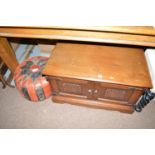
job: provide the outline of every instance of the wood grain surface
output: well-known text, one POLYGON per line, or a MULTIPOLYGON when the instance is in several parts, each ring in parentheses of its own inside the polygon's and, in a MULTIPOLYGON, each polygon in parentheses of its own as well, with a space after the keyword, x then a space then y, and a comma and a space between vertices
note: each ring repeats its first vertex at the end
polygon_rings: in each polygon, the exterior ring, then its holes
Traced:
POLYGON ((77 27, 57 26, 53 27, 0 27, 0 36, 2 37, 6 37, 27 38, 34 38, 43 39, 64 40, 80 41, 89 42, 94 42, 107 43, 120 44, 135 45, 142 46, 155 47, 155 29, 152 27, 145 27, 140 26, 136 27, 128 27, 130 26, 124 27, 116 27, 114 26, 106 27, 77 27))
POLYGON ((110 46, 94 45, 62 43, 58 43, 53 51, 52 55, 44 69, 43 74, 52 76, 56 76, 80 79, 94 81, 105 82, 119 84, 127 85, 131 86, 151 88, 152 86, 151 81, 146 62, 143 49, 139 48, 120 47, 110 46))
POLYGON ((7 39, 6 38, 2 38, 1 36, 0 41, 0 56, 4 62, 12 72, 13 73, 18 65, 18 63, 14 52, 7 39))

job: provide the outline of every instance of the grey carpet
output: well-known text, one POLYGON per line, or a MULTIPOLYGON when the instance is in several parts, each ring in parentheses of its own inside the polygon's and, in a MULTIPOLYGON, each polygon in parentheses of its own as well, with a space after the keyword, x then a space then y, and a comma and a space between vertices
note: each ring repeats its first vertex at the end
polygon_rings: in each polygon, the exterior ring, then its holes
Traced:
POLYGON ((7 87, 6 89, 2 89, 0 83, 0 128, 58 128, 155 128, 155 100, 151 103, 140 113, 126 114, 115 111, 111 111, 100 109, 95 109, 83 107, 67 104, 60 104, 52 103, 51 99, 47 99, 46 101, 35 103, 30 102, 25 99, 18 93, 16 89, 14 89, 7 87))

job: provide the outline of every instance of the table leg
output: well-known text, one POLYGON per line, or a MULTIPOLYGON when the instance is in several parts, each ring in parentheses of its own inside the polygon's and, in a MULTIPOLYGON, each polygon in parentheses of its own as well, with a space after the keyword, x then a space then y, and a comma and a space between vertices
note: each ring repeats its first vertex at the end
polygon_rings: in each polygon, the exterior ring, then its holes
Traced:
POLYGON ((18 61, 17 60, 14 52, 7 39, 7 38, 0 37, 0 56, 3 61, 11 71, 13 74, 15 70, 18 65, 18 61))

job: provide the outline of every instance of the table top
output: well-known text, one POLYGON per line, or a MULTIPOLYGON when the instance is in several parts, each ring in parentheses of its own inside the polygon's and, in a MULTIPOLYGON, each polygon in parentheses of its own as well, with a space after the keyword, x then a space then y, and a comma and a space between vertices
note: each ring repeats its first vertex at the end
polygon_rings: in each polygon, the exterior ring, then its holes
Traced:
POLYGON ((5 37, 26 38, 33 38, 42 39, 63 40, 67 40, 89 42, 94 42, 107 43, 118 44, 133 45, 149 47, 155 47, 155 28, 151 26, 58 26, 42 27, 38 26, 32 27, 33 26, 27 27, 18 27, 20 26, 15 27, 11 27, 11 26, 7 27, 1 26, 0 29, 0 37, 5 37))
POLYGON ((152 26, 0 26, 0 30, 1 28, 3 32, 3 29, 22 29, 20 30, 24 29, 28 29, 26 30, 31 29, 57 29, 61 30, 59 29, 68 30, 84 30, 91 31, 110 32, 125 33, 132 34, 136 34, 151 35, 155 35, 155 28, 152 26))
POLYGON ((128 47, 110 46, 96 45, 86 44, 64 43, 58 43, 52 53, 52 54, 43 71, 43 74, 52 76, 56 76, 72 78, 95 81, 122 84, 132 86, 151 88, 152 86, 150 76, 148 70, 147 64, 145 59, 144 52, 142 48, 134 48, 128 47))

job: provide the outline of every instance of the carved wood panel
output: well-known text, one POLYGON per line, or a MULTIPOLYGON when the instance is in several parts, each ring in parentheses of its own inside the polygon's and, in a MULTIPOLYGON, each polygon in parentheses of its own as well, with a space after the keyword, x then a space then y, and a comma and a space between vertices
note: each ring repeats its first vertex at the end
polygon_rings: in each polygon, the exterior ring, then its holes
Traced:
POLYGON ((132 95, 131 91, 127 90, 120 89, 116 88, 118 89, 114 88, 108 88, 104 91, 106 92, 103 94, 103 98, 105 98, 113 100, 128 101, 129 97, 132 95), (127 94, 131 93, 130 94, 130 95, 127 94), (129 95, 128 96, 128 97, 125 96, 129 95))
POLYGON ((62 92, 68 93, 79 94, 77 95, 82 95, 82 85, 77 84, 73 83, 59 82, 59 87, 60 87, 62 92))
POLYGON ((56 78, 51 80, 51 84, 53 92, 53 94, 61 96, 65 96, 79 98, 83 98, 91 100, 89 101, 93 100, 110 103, 127 104, 131 105, 136 103, 135 102, 137 101, 141 94, 141 90, 136 90, 136 88, 129 87, 124 85, 113 84, 109 83, 103 83, 90 81, 74 79, 66 78, 56 78))
MULTIPOLYGON (((55 79, 55 82, 57 86, 54 86, 53 89, 54 93, 56 91, 58 91, 58 94, 61 95, 73 96, 83 98, 92 99, 92 95, 93 91, 92 92, 93 85, 94 84, 88 81, 74 79, 62 78, 57 78, 59 79, 55 79)), ((52 79, 51 84, 53 85, 52 83, 54 82, 52 79)))
POLYGON ((96 83, 95 86, 94 94, 94 98, 96 98, 98 100, 114 101, 117 102, 117 101, 123 103, 123 101, 126 105, 127 104, 131 97, 134 92, 134 88, 131 88, 127 86, 125 86, 114 84, 100 83, 96 83))

